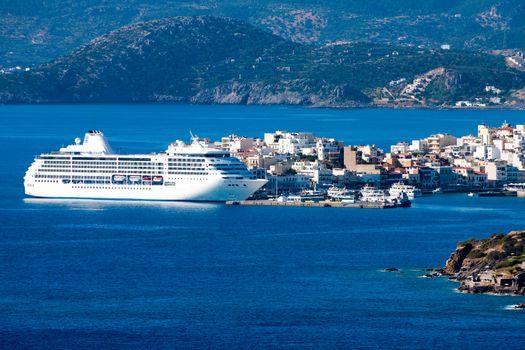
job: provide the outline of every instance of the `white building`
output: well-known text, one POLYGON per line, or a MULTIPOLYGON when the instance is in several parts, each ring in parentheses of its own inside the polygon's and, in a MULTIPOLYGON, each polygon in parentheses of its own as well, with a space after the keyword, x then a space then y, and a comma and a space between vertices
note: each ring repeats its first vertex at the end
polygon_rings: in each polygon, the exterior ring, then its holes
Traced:
POLYGON ((321 184, 332 183, 332 171, 326 168, 321 164, 317 160, 313 162, 306 160, 296 161, 292 166, 292 169, 296 171, 299 174, 301 174, 309 178, 314 185, 321 184))
POLYGON ((408 143, 404 142, 400 142, 395 145, 392 145, 390 148, 390 152, 393 154, 399 154, 408 153, 412 150, 410 145, 408 143))
POLYGON ((303 175, 299 174, 294 175, 290 174, 288 175, 279 176, 269 175, 267 178, 268 182, 266 186, 266 190, 271 194, 288 193, 290 192, 295 193, 310 188, 310 182, 309 178, 303 175))
POLYGON ((319 161, 331 161, 340 158, 341 154, 341 151, 344 146, 343 142, 340 142, 333 138, 319 138, 316 142, 316 151, 319 161))
POLYGON ((490 181, 504 182, 507 181, 507 166, 506 162, 502 161, 490 161, 492 162, 487 162, 485 166, 485 172, 487 175, 487 180, 490 181))
POLYGON ((412 140, 410 147, 410 151, 417 152, 426 152, 428 149, 428 142, 425 140, 412 140))
POLYGON ((501 155, 501 152, 499 148, 494 145, 481 145, 477 146, 474 152, 474 156, 476 159, 485 160, 493 160, 500 159, 501 155))
MULTIPOLYGON (((298 153, 310 154, 315 153, 316 145, 316 141, 314 136, 310 133, 284 133, 277 139, 277 152, 284 154, 300 154, 298 153)), ((265 138, 266 140, 266 133, 265 138)))

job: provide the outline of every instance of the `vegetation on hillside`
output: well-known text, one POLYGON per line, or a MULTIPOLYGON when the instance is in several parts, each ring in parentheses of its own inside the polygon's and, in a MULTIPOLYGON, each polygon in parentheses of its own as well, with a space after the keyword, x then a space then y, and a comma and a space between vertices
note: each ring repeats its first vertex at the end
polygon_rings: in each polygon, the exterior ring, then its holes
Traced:
POLYGON ((308 0, 237 0, 233 1, 219 0, 190 1, 142 0, 85 0, 81 1, 65 0, 19 0, 15 1, 3 1, 0 7, 0 67, 31 66, 45 62, 68 53, 98 36, 126 25, 165 17, 187 15, 203 15, 224 16, 239 19, 268 30, 287 39, 301 43, 319 44, 341 40, 392 45, 437 48, 446 42, 456 49, 484 50, 515 48, 525 49, 525 3, 520 0, 404 0, 380 0, 374 1, 352 0, 338 0, 323 2, 308 0))
POLYGON ((138 23, 121 28, 99 37, 69 54, 30 70, 0 75, 0 103, 36 102, 128 102, 167 101, 197 103, 239 103, 243 104, 282 103, 324 106, 345 106, 368 105, 381 98, 378 94, 386 88, 393 98, 409 100, 415 96, 405 96, 403 89, 418 76, 440 68, 444 74, 432 78, 427 87, 419 92, 417 103, 435 105, 449 105, 460 99, 484 97, 486 85, 498 87, 504 97, 525 86, 525 73, 507 67, 502 57, 464 51, 424 49, 363 43, 330 45, 305 45, 286 40, 269 32, 237 20, 205 16, 192 17, 175 17, 138 23), (393 88, 392 81, 403 81, 393 88))

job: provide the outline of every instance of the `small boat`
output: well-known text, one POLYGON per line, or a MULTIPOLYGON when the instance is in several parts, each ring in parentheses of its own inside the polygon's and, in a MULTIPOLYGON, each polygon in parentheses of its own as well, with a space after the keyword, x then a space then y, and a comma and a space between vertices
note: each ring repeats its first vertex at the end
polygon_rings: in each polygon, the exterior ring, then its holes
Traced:
POLYGON ((468 194, 469 197, 473 197, 476 195, 472 192, 471 192, 469 193, 468 194))
POLYGON ((356 193, 353 191, 348 190, 344 188, 334 187, 330 187, 332 188, 328 189, 327 194, 329 198, 335 201, 340 201, 344 203, 355 203, 356 201, 356 193))
POLYGON ((321 201, 325 199, 325 194, 319 191, 307 190, 301 192, 297 195, 299 196, 301 201, 310 201, 317 202, 321 201))
POLYGON ((390 202, 390 196, 384 190, 376 188, 372 186, 368 186, 363 187, 361 191, 360 190, 361 196, 361 201, 363 202, 380 203, 386 203, 390 202))
POLYGON ((431 192, 433 193, 442 193, 442 192, 441 188, 436 188, 436 189, 431 192))

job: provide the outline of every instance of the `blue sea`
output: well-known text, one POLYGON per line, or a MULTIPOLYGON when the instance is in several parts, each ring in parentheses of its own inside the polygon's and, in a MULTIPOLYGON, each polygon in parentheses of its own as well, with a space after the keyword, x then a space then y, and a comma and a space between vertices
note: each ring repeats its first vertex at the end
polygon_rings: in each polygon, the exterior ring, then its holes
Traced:
POLYGON ((525 311, 507 310, 507 306, 525 301, 523 297, 460 294, 455 291, 457 284, 444 278, 432 279, 420 278, 426 268, 443 266, 458 241, 525 228, 525 199, 468 197, 464 194, 426 196, 415 201, 411 209, 380 210, 280 207, 247 207, 205 203, 29 199, 24 197, 22 178, 34 155, 66 145, 89 129, 102 129, 119 152, 161 151, 175 138, 189 138, 189 131, 213 139, 233 133, 249 136, 262 136, 263 132, 277 130, 310 131, 320 136, 332 136, 353 144, 373 143, 386 148, 393 143, 444 131, 458 135, 476 133, 476 124, 525 123, 525 111, 457 111, 369 109, 341 110, 265 107, 160 105, 48 105, 40 106, 0 106, 0 146, 3 151, 0 169, 0 310, 0 348, 138 348, 350 348, 525 349, 525 311), (400 268, 400 273, 381 272, 388 267, 400 268))

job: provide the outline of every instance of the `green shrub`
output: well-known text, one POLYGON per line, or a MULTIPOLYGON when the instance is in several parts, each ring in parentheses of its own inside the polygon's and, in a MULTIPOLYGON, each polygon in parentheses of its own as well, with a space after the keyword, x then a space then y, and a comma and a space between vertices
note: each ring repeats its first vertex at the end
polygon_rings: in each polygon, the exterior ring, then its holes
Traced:
POLYGON ((487 255, 488 259, 493 260, 500 260, 506 257, 507 255, 505 253, 497 251, 492 251, 494 252, 491 252, 487 255))
POLYGON ((509 259, 500 262, 495 265, 496 270, 497 269, 502 268, 511 267, 520 263, 521 261, 517 259, 509 259))
POLYGON ((467 258, 476 259, 485 257, 486 255, 483 251, 479 250, 472 250, 467 256, 467 258))

